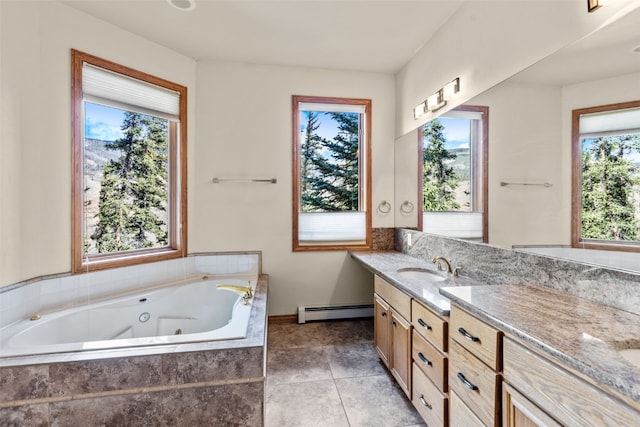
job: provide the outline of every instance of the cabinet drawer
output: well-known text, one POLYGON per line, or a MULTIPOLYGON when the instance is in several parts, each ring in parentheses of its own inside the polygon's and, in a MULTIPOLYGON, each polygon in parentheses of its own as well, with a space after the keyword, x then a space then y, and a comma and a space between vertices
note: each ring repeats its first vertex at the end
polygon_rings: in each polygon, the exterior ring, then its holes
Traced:
POLYGON ((504 377, 506 381, 538 406, 550 414, 564 425, 617 426, 626 426, 637 425, 640 418, 640 412, 624 403, 612 395, 590 384, 554 363, 509 339, 505 339, 504 347, 505 355, 504 377))
POLYGON ((460 397, 455 392, 451 391, 449 400, 450 410, 450 427, 483 427, 483 423, 478 418, 464 403, 460 397))
POLYGON ((447 352, 447 343, 448 339, 447 328, 447 322, 439 317, 429 309, 414 300, 413 299, 411 311, 412 315, 411 319, 415 329, 424 337, 434 345, 442 352, 447 352))
POLYGON ((411 297, 401 291, 397 288, 375 274, 374 279, 374 289, 376 294, 377 294, 393 307, 393 309, 406 319, 411 319, 411 297))
POLYGON ((446 393, 448 389, 447 382, 447 358, 438 351, 432 344, 427 341, 414 329, 412 338, 413 348, 412 356, 415 363, 426 375, 441 391, 446 393))
POLYGON ((456 342, 452 340, 449 351, 449 382, 450 390, 453 390, 478 417, 486 426, 495 426, 499 425, 499 418, 495 416, 499 410, 500 399, 498 399, 500 382, 498 374, 488 367, 472 354, 456 342))
POLYGON ((440 426, 448 426, 448 398, 435 387, 418 367, 414 363, 413 370, 413 398, 412 402, 429 427, 440 426))
POLYGON ((450 334, 451 338, 467 349, 491 368, 497 371, 501 370, 501 354, 500 350, 501 342, 501 332, 485 323, 456 306, 452 306, 450 313, 450 334))

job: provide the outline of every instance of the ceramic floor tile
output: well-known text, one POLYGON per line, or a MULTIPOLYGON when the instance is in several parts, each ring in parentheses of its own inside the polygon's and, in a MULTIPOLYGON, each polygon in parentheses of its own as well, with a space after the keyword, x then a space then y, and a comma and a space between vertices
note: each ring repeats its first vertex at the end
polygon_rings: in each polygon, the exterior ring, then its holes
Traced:
POLYGON ((277 324, 269 326, 268 335, 268 349, 297 348, 312 346, 320 346, 332 344, 332 338, 331 333, 323 322, 313 322, 302 324, 277 324))
POLYGON ((324 380, 333 378, 327 356, 327 347, 303 347, 305 348, 283 349, 279 349, 268 351, 267 372, 267 380, 271 385, 311 381, 324 380))
POLYGON ((357 378, 339 379, 335 381, 351 427, 377 426, 394 427, 401 427, 419 424, 423 420, 390 375, 381 375, 357 378))
POLYGON ((386 369, 380 360, 372 342, 357 343, 332 346, 327 348, 327 355, 332 374, 334 379, 380 375, 385 375, 386 369))
POLYGON ((332 344, 347 344, 359 342, 373 342, 373 318, 365 318, 363 319, 355 319, 347 321, 343 321, 323 322, 324 326, 332 344))
POLYGON ((318 381, 289 384, 267 385, 266 410, 265 427, 350 427, 335 385, 333 380, 318 381))

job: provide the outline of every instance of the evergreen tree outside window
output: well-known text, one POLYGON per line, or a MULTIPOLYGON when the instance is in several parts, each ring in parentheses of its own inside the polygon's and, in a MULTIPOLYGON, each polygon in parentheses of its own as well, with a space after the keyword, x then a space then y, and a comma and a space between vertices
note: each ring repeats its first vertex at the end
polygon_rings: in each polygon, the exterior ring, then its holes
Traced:
POLYGON ((573 179, 572 246, 597 249, 608 249, 634 251, 640 251, 640 101, 573 110, 573 179))
POLYGON ((488 217, 487 180, 488 126, 488 108, 480 106, 465 106, 458 107, 427 123, 421 127, 419 140, 421 156, 419 168, 422 184, 419 189, 419 200, 421 200, 421 213, 419 217, 419 228, 430 233, 487 242, 488 217))
POLYGON ((293 187, 293 250, 321 250, 361 248, 369 248, 371 239, 370 178, 370 158, 369 137, 371 100, 293 96, 293 132, 294 136, 293 187))
POLYGON ((73 178, 72 252, 74 273, 186 256, 186 130, 180 123, 186 123, 186 88, 181 86, 82 52, 72 50, 73 178))

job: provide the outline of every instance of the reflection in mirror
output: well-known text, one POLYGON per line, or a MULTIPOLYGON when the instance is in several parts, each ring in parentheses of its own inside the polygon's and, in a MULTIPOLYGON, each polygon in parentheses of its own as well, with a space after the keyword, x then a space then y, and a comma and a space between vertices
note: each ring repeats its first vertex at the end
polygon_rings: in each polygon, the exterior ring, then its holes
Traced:
POLYGON ((486 163, 488 147, 488 124, 489 116, 487 107, 465 105, 458 107, 427 123, 417 131, 422 137, 419 143, 419 165, 421 212, 418 218, 418 229, 431 233, 483 242, 487 242, 487 172, 486 163))
POLYGON ((599 249, 614 249, 640 252, 640 101, 623 103, 572 110, 573 165, 572 216, 572 246, 599 249))
MULTIPOLYGON (((572 146, 571 122, 573 110, 602 105, 636 101, 640 100, 640 35, 637 30, 640 26, 640 9, 636 9, 587 37, 563 49, 487 91, 469 100, 466 104, 488 106, 491 112, 489 137, 491 141, 488 164, 488 193, 489 205, 488 228, 489 244, 502 247, 528 246, 553 256, 559 256, 557 249, 583 251, 574 257, 585 263, 598 252, 579 249, 571 250, 572 146), (548 183, 552 185, 515 185, 501 186, 499 182, 513 182, 533 184, 548 183)), ((608 253, 606 265, 611 265, 616 253, 608 253)), ((640 271, 640 262, 637 257, 631 262, 640 271)), ((397 145, 408 143, 404 137, 398 140, 397 145)), ((396 171, 410 165, 399 166, 396 160, 396 171)), ((396 147, 396 152, 408 150, 396 147)), ((604 262, 599 258, 594 264, 604 262)))

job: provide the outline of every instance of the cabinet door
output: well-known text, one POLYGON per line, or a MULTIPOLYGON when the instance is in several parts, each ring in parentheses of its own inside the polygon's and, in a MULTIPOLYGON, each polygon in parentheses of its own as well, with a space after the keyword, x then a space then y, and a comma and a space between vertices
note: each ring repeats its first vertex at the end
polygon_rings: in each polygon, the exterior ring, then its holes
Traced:
POLYGON ((507 383, 503 383, 503 427, 560 427, 561 425, 507 383))
POLYGON ((389 305, 382 299, 375 295, 374 296, 374 345, 383 363, 388 367, 390 362, 389 358, 390 340, 390 330, 391 314, 389 305))
POLYGON ((391 359, 390 364, 392 373, 407 396, 411 399, 411 324, 392 309, 391 312, 391 359))

